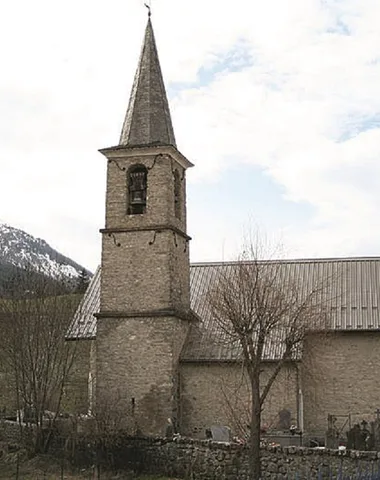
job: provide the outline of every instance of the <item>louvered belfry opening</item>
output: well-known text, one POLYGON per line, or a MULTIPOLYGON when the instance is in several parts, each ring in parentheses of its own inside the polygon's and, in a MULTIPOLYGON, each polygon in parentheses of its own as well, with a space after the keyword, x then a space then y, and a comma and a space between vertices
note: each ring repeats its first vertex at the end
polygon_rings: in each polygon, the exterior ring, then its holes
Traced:
POLYGON ((129 193, 127 213, 130 215, 139 214, 144 214, 146 211, 147 187, 147 170, 144 166, 140 165, 139 166, 135 166, 130 169, 128 175, 128 187, 129 193))

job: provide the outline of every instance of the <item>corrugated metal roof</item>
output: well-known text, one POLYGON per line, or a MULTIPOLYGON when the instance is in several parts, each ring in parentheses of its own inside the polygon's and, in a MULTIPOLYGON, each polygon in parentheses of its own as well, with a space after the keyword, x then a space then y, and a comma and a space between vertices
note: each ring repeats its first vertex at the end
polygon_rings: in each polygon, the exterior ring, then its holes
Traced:
MULTIPOLYGON (((300 287, 300 296, 307 294, 312 286, 327 278, 329 282, 329 289, 324 300, 331 315, 331 327, 335 330, 380 330, 380 258, 373 258, 322 259, 288 260, 272 261, 277 265, 281 281, 297 281, 300 287)), ((239 357, 240 350, 238 345, 232 345, 224 339, 212 318, 206 295, 222 269, 229 270, 236 268, 237 262, 192 264, 190 270, 191 300, 191 308, 203 320, 197 325, 193 325, 182 354, 182 359, 186 361, 233 360, 239 357)), ((96 338, 96 320, 93 314, 99 311, 100 269, 98 269, 91 283, 73 322, 71 337, 82 338, 96 338)), ((264 357, 269 360, 279 358, 282 353, 283 343, 273 337, 266 346, 264 357)))
MULTIPOLYGON (((380 258, 351 258, 349 259, 324 259, 282 260, 274 261, 281 282, 297 282, 300 298, 306 297, 315 285, 320 285, 324 283, 329 286, 314 297, 314 302, 323 304, 329 314, 329 324, 333 330, 380 330, 380 258)), ((213 263, 193 264, 191 268, 191 303, 192 307, 201 319, 202 323, 192 328, 182 354, 182 360, 189 361, 233 360, 239 357, 240 350, 238 345, 232 346, 230 342, 220 330, 212 317, 207 297, 209 291, 221 270, 231 271, 237 266, 237 262, 225 262, 221 263, 213 263)), ((264 348, 264 358, 268 360, 278 359, 282 356, 284 345, 281 339, 281 332, 277 332, 278 338, 270 338, 264 348)))
POLYGON ((89 285, 83 298, 78 307, 66 338, 69 339, 94 339, 96 336, 96 319, 93 314, 99 312, 100 306, 100 284, 101 268, 98 267, 89 285))

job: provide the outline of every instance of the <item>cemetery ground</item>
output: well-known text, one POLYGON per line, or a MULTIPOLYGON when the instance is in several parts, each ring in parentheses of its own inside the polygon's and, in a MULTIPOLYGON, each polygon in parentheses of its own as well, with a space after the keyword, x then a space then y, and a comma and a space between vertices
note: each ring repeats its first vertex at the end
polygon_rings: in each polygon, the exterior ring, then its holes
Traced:
POLYGON ((69 463, 64 464, 55 458, 47 455, 41 455, 28 459, 22 455, 17 458, 16 454, 9 454, 0 458, 0 480, 82 480, 162 480, 179 480, 160 476, 150 476, 144 475, 136 477, 133 473, 123 472, 118 473, 103 471, 99 471, 94 468, 81 469, 75 473, 69 463))

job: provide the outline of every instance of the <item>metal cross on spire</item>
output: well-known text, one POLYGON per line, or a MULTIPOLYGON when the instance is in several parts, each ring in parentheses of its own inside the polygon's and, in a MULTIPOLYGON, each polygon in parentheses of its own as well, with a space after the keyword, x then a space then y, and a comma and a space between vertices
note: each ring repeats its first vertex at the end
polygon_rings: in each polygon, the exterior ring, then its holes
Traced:
POLYGON ((143 4, 145 5, 145 6, 148 10, 148 17, 151 17, 151 0, 147 0, 147 2, 143 4))

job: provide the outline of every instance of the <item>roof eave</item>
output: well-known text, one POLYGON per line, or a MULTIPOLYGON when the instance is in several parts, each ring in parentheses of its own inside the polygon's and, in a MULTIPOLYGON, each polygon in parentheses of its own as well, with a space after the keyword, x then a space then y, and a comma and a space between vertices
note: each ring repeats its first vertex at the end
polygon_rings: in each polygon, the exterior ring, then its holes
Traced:
MULTIPOLYGON (((243 363, 243 359, 239 358, 233 359, 204 358, 180 358, 180 363, 184 363, 188 364, 192 363, 199 364, 239 364, 243 363)), ((279 362, 282 358, 266 358, 262 359, 262 363, 270 363, 279 362)), ((292 359, 285 360, 285 364, 291 364, 301 362, 301 358, 296 358, 292 359)))
POLYGON ((158 154, 168 154, 181 165, 184 169, 190 168, 194 166, 175 146, 162 144, 153 144, 149 145, 135 145, 131 146, 119 145, 101 149, 98 151, 108 159, 117 159, 137 156, 150 156, 158 154))

